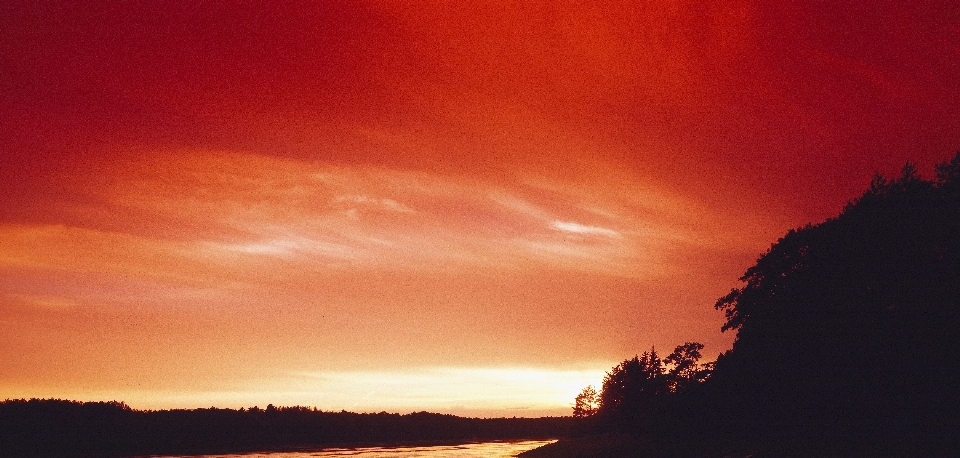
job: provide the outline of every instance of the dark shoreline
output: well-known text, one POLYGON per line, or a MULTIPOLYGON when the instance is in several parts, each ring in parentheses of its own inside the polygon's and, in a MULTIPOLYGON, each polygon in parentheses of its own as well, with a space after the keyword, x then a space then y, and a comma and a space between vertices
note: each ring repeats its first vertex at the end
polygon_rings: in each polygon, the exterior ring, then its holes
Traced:
POLYGON ((573 425, 573 417, 513 418, 468 418, 424 412, 406 414, 382 413, 327 412, 304 407, 274 407, 233 410, 212 408, 184 410, 138 411, 120 402, 82 402, 48 399, 0 401, 0 457, 81 457, 114 458, 138 456, 245 453, 259 451, 293 451, 310 449, 419 446, 526 440, 551 440, 566 436, 573 425))

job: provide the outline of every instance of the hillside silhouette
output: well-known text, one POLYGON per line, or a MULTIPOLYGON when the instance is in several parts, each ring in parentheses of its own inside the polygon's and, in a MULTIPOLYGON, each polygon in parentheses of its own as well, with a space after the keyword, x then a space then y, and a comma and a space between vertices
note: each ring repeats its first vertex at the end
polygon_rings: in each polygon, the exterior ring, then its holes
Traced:
POLYGON ((909 162, 894 180, 876 175, 865 194, 850 202, 836 218, 790 231, 772 245, 741 278, 742 285, 718 300, 715 307, 726 315, 722 331, 737 332, 733 348, 720 356, 713 367, 694 367, 700 373, 681 390, 669 389, 670 365, 660 361, 654 350, 620 364, 607 373, 596 410, 580 415, 577 437, 530 452, 526 456, 960 456, 960 257, 960 152, 951 161, 937 166, 935 179, 923 180, 909 162), (630 407, 606 392, 634 392, 630 407), (626 384, 620 381, 631 364, 634 368, 626 384))

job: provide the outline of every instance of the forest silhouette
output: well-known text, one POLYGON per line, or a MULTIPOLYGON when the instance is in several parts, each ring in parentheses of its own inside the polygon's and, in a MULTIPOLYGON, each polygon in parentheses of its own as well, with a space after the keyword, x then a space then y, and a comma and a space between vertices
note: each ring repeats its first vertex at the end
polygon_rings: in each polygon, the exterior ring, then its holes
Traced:
POLYGON ((575 401, 573 418, 470 419, 424 412, 406 415, 323 412, 305 407, 137 411, 117 402, 84 403, 58 400, 8 400, 0 404, 0 456, 106 456, 237 451, 305 445, 543 438, 569 436, 559 442, 528 452, 524 456, 561 457, 885 456, 960 456, 960 344, 960 152, 951 161, 936 166, 936 178, 926 181, 909 162, 895 179, 876 175, 867 190, 833 218, 792 230, 775 242, 740 279, 742 285, 718 300, 714 307, 725 315, 722 331, 737 333, 733 347, 708 364, 700 364, 702 345, 687 341, 662 359, 655 348, 620 363, 608 372, 599 390, 588 386, 575 401))
POLYGON ((529 452, 525 456, 905 456, 960 456, 960 267, 960 152, 951 161, 937 166, 935 180, 923 180, 909 162, 894 180, 876 174, 867 192, 847 205, 838 217, 791 231, 774 243, 740 279, 743 285, 718 300, 715 307, 726 315, 722 331, 737 332, 734 345, 711 365, 698 365, 700 344, 687 343, 662 362, 654 350, 624 361, 607 373, 600 393, 588 386, 576 400, 574 415, 580 419, 573 438, 529 452))
POLYGON ((495 440, 556 438, 567 434, 571 424, 571 417, 519 418, 467 418, 444 414, 421 412, 402 415, 384 412, 379 413, 327 412, 303 406, 229 409, 212 408, 148 411, 134 410, 122 402, 82 402, 53 399, 7 400, 0 404, 0 457, 113 457, 143 455, 217 454, 302 448, 311 449, 346 446, 459 443, 495 440))

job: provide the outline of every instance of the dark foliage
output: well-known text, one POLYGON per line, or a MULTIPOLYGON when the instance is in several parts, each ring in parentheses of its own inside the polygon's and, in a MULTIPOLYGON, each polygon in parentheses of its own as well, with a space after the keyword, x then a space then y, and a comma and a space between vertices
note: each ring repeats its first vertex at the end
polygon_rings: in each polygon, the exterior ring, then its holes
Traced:
POLYGON ((568 417, 478 419, 422 412, 403 415, 391 413, 364 414, 347 412, 324 412, 303 407, 274 407, 233 410, 217 408, 186 410, 138 411, 118 402, 86 402, 29 399, 0 402, 0 456, 7 457, 110 457, 155 454, 219 453, 290 448, 375 444, 463 442, 489 440, 557 438, 566 435, 572 419, 568 417))
POLYGON ((939 165, 936 181, 921 180, 910 163, 894 181, 876 175, 868 192, 847 206, 839 216, 821 224, 792 231, 775 243, 741 279, 745 285, 719 300, 716 306, 728 317, 724 328, 738 331, 734 348, 718 360, 714 388, 723 400, 723 411, 731 415, 730 428, 748 440, 766 441, 774 437, 838 449, 913 454, 923 451, 960 450, 955 429, 960 423, 960 344, 960 209, 960 153, 951 163, 939 165))
POLYGON ((718 456, 749 453, 763 456, 960 456, 960 236, 960 153, 950 162, 936 166, 936 180, 921 180, 912 164, 907 164, 896 180, 875 176, 869 189, 832 220, 790 231, 773 245, 741 279, 743 285, 720 299, 715 306, 727 317, 722 329, 738 332, 733 349, 720 356, 712 370, 690 369, 677 354, 695 362, 701 347, 681 348, 665 360, 674 369, 665 371, 654 351, 623 362, 611 371, 604 382, 600 412, 583 430, 589 432, 625 430, 648 440, 650 456, 718 456))
POLYGON ((600 399, 599 394, 592 385, 587 385, 575 399, 575 404, 573 410, 573 418, 587 418, 596 414, 598 410, 600 399))
POLYGON ((672 423, 668 421, 681 403, 695 392, 703 381, 710 377, 713 364, 699 364, 703 344, 688 342, 677 347, 666 359, 661 359, 655 349, 623 361, 606 374, 598 396, 589 385, 577 398, 574 408, 574 416, 578 421, 575 435, 585 435, 615 431, 637 434, 641 433, 659 435, 672 423), (599 405, 594 411, 585 410, 586 398, 594 397, 599 405))

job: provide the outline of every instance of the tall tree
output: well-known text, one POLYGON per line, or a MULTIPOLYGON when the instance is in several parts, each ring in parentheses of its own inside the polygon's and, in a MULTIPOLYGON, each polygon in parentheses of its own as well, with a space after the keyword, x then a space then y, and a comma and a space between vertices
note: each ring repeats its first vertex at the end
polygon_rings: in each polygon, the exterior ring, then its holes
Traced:
POLYGON ((573 409, 573 416, 576 418, 592 417, 598 411, 600 398, 599 399, 599 394, 592 385, 587 385, 575 399, 575 405, 573 409))
POLYGON ((702 365, 698 363, 704 346, 697 342, 687 342, 676 347, 672 353, 663 360, 667 366, 667 383, 669 391, 675 393, 682 392, 704 381, 710 376, 712 364, 702 365))
POLYGON ((898 178, 888 180, 877 174, 867 192, 846 207, 838 217, 789 232, 775 244, 740 279, 745 284, 720 299, 715 306, 727 316, 723 329, 738 332, 733 349, 718 360, 714 380, 731 400, 727 406, 746 422, 741 427, 771 437, 785 432, 804 437, 826 437, 837 442, 890 445, 891 438, 909 438, 909 444, 945 444, 952 435, 944 425, 960 423, 960 400, 956 388, 960 379, 960 348, 955 342, 960 321, 960 187, 960 153, 951 162, 937 166, 937 180, 922 180, 913 164, 906 164, 898 178))

